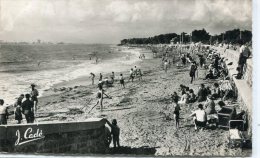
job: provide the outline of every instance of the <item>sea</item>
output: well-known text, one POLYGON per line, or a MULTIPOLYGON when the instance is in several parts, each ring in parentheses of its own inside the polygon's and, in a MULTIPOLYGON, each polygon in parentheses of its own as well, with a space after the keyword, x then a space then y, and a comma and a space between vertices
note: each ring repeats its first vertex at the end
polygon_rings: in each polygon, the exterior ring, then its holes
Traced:
POLYGON ((56 84, 86 76, 87 79, 91 71, 97 75, 97 78, 99 73, 110 73, 113 71, 118 72, 130 69, 133 64, 140 60, 138 50, 121 47, 115 45, 101 44, 27 44, 1 44, 0 51, 0 98, 5 100, 5 105, 12 105, 20 94, 24 94, 29 93, 31 89, 30 84, 36 84, 36 87, 39 91, 41 97, 44 93, 44 91, 49 89, 56 84))

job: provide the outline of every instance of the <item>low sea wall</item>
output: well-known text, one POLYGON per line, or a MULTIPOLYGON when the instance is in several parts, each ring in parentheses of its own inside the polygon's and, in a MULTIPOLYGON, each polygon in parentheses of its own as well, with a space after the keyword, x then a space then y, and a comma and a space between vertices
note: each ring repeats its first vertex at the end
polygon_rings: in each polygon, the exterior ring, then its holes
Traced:
POLYGON ((229 72, 229 76, 231 77, 231 81, 234 83, 236 90, 238 98, 238 102, 239 100, 242 104, 240 109, 246 111, 248 115, 249 127, 248 134, 251 135, 252 135, 252 87, 252 58, 249 58, 246 63, 244 67, 243 74, 244 74, 242 79, 237 79, 235 78, 235 74, 237 74, 237 70, 236 69, 238 66, 239 55, 240 53, 238 51, 227 49, 222 48, 218 47, 214 47, 221 55, 221 57, 223 57, 228 60, 226 60, 227 67, 229 72), (232 61, 232 65, 231 63, 232 61))
POLYGON ((16 125, 0 125, 0 152, 25 153, 104 153, 107 148, 105 144, 105 120, 98 118, 87 119, 87 120, 83 122, 55 123, 24 124, 16 125))

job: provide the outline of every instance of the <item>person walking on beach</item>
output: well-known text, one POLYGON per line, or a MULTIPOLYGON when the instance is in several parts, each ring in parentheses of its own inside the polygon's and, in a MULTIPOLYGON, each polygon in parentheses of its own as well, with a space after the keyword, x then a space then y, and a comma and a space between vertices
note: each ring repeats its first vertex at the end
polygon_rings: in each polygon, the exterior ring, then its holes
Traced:
POLYGON ((31 99, 34 105, 33 109, 34 107, 34 113, 35 115, 37 111, 38 99, 39 93, 37 89, 35 89, 36 84, 35 86, 35 84, 31 84, 32 91, 31 92, 31 99))
POLYGON ((190 72, 191 82, 190 82, 192 85, 194 78, 195 80, 195 76, 197 69, 197 67, 195 63, 196 62, 192 62, 191 69, 190 67, 190 72))
POLYGON ((33 113, 34 109, 34 105, 33 101, 30 100, 30 96, 31 98, 30 94, 26 94, 25 96, 26 100, 22 103, 22 112, 25 116, 27 123, 33 123, 34 121, 34 111, 33 113))
POLYGON ((115 119, 112 120, 112 125, 107 119, 106 122, 111 128, 111 133, 113 141, 114 148, 119 147, 120 147, 120 142, 119 144, 120 138, 119 140, 120 133, 120 129, 117 124, 117 120, 115 119))
POLYGON ((0 125, 6 125, 7 124, 8 114, 7 108, 8 107, 4 106, 4 100, 2 99, 0 99, 0 125))
POLYGON ((123 74, 121 72, 120 77, 120 83, 123 88, 125 88, 125 84, 123 74))
POLYGON ((95 74, 91 72, 90 75, 91 75, 92 85, 94 85, 95 74))

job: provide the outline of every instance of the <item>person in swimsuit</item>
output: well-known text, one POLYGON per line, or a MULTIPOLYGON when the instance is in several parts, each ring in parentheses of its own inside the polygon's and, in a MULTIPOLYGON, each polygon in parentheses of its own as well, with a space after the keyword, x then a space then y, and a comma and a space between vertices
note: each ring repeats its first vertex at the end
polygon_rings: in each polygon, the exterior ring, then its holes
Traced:
POLYGON ((92 85, 94 85, 95 74, 91 72, 90 75, 91 75, 92 85))
POLYGON ((125 84, 123 74, 120 74, 120 83, 123 88, 125 88, 125 84))
POLYGON ((37 89, 35 89, 36 84, 35 86, 35 84, 31 84, 31 89, 32 87, 31 94, 31 99, 34 104, 33 110, 34 108, 34 113, 35 115, 37 111, 38 99, 39 93, 37 89))

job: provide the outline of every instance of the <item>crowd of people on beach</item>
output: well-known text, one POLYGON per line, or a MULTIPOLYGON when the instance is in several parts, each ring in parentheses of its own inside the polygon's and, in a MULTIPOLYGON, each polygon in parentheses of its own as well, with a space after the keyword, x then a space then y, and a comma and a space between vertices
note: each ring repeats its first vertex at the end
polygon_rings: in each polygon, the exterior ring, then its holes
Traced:
MULTIPOLYGON (((221 58, 218 51, 206 46, 203 47, 195 47, 195 50, 190 50, 189 47, 175 48, 176 51, 180 50, 179 57, 180 64, 177 62, 177 68, 183 68, 190 67, 189 75, 191 79, 190 83, 192 84, 197 76, 198 78, 198 71, 205 71, 205 75, 204 80, 211 80, 215 82, 210 86, 205 86, 205 84, 201 84, 196 94, 193 89, 188 86, 181 84, 179 88, 179 95, 176 91, 171 95, 171 99, 174 104, 174 117, 176 124, 176 128, 179 129, 180 112, 183 107, 188 107, 192 110, 197 103, 197 110, 194 111, 188 116, 193 118, 193 122, 196 131, 200 127, 205 130, 206 125, 212 123, 212 122, 218 125, 218 113, 222 111, 223 107, 226 106, 225 101, 229 99, 234 99, 236 95, 235 90, 230 79, 228 75, 228 71, 226 61, 225 63, 225 58, 221 58), (216 111, 216 105, 218 105, 220 110, 216 111)), ((169 57, 167 49, 163 55, 162 60, 165 64, 164 63, 163 69, 167 72, 166 68, 169 68, 169 57)), ((240 54, 247 54, 246 57, 249 57, 248 53, 244 52, 249 50, 244 47, 246 46, 241 46, 240 54)), ((238 116, 240 116, 246 112, 242 111, 238 116)), ((235 109, 232 111, 236 111, 235 107, 231 107, 235 109)), ((239 72, 235 75, 239 75, 240 71, 239 72)))

